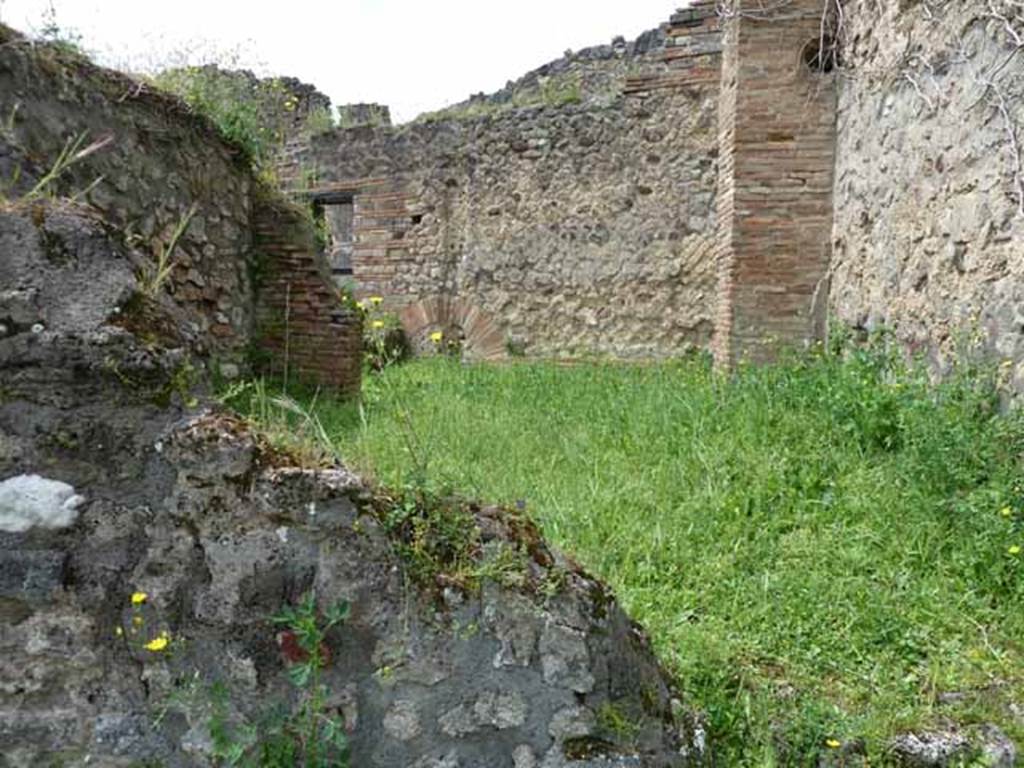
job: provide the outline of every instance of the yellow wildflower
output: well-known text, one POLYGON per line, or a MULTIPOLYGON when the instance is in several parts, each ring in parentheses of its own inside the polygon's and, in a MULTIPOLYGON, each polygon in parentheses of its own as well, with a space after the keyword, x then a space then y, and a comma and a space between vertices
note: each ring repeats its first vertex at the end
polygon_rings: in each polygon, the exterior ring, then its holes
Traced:
POLYGON ((379 305, 383 302, 383 298, 379 296, 371 296, 369 299, 374 306, 379 305))
POLYGON ((137 627, 142 625, 144 622, 143 618, 137 615, 132 617, 132 624, 137 627))
POLYGON ((1022 550, 1021 546, 1017 545, 1012 545, 1007 550, 1009 554, 1015 556, 1020 554, 1022 550))
POLYGON ((436 343, 440 343, 443 338, 443 332, 439 331, 434 331, 436 332, 431 333, 429 337, 432 342, 436 343))
POLYGON ((1012 514, 1012 509, 1008 506, 1001 509, 1000 512, 1001 516, 1005 518, 1009 518, 1012 514))
POLYGON ((841 746, 841 742, 839 740, 832 738, 826 739, 826 746, 832 749, 836 749, 841 746))
POLYGON ((139 591, 135 591, 131 596, 131 603, 134 605, 139 605, 145 602, 148 598, 147 593, 139 591))
POLYGON ((356 303, 355 301, 355 306, 360 310, 365 310, 366 308, 365 302, 361 301, 357 301, 356 303))
POLYGON ((372 326, 375 329, 382 329, 384 326, 384 322, 381 320, 377 320, 373 321, 372 326))
POLYGON ((118 637, 122 637, 123 635, 123 630, 121 626, 117 626, 114 631, 116 636, 118 637))
POLYGON ((169 634, 165 631, 163 631, 155 638, 147 643, 143 646, 145 649, 153 652, 157 652, 165 650, 169 644, 170 640, 169 634))

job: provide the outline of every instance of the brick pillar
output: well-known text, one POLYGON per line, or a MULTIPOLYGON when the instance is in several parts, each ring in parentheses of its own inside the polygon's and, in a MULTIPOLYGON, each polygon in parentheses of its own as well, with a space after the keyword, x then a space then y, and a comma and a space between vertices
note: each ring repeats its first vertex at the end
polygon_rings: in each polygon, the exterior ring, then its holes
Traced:
POLYGON ((799 0, 765 4, 750 0, 734 0, 732 11, 725 20, 720 111, 720 160, 718 202, 719 301, 713 350, 717 366, 727 368, 744 357, 756 362, 770 360, 780 346, 803 344, 823 334, 832 220, 832 185, 835 148, 836 75, 807 60, 816 55, 821 39, 825 0, 799 0))
POLYGON ((258 285, 256 346, 262 358, 261 370, 273 376, 304 380, 344 394, 357 394, 360 388, 362 367, 362 326, 359 314, 342 304, 325 261, 318 251, 313 228, 307 215, 296 205, 283 200, 257 200, 253 214, 258 285))

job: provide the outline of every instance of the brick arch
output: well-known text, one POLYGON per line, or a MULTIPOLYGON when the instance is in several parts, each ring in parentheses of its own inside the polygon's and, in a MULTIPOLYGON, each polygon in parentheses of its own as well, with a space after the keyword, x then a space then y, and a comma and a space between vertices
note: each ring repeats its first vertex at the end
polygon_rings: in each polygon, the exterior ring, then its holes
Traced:
POLYGON ((442 331, 449 336, 457 335, 462 337, 463 357, 472 360, 497 360, 507 357, 506 338, 504 331, 490 314, 468 300, 441 296, 424 298, 409 304, 400 311, 399 316, 404 330, 414 351, 429 348, 428 335, 435 331, 442 331))

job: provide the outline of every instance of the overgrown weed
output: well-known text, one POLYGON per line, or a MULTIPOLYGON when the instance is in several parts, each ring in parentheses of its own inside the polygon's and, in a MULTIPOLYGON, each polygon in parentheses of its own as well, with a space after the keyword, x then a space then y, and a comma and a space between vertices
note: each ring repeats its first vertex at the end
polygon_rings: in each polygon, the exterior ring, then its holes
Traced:
POLYGON ((974 356, 962 356, 936 384, 922 361, 906 361, 884 333, 860 345, 837 335, 832 344, 766 367, 745 367, 724 379, 698 359, 648 366, 523 363, 498 367, 462 366, 440 357, 390 367, 366 380, 362 405, 306 401, 330 439, 358 468, 374 473, 383 486, 402 487, 410 473, 409 425, 429 452, 429 474, 417 483, 453 485, 465 493, 497 501, 525 500, 549 537, 613 584, 630 613, 650 629, 659 651, 694 704, 704 709, 723 765, 802 765, 840 741, 863 737, 873 761, 881 760, 886 740, 897 731, 950 720, 995 722, 1019 740, 1024 734, 1008 707, 1024 690, 1024 485, 1020 479, 1024 440, 1024 412, 1000 410, 1002 373, 974 356))

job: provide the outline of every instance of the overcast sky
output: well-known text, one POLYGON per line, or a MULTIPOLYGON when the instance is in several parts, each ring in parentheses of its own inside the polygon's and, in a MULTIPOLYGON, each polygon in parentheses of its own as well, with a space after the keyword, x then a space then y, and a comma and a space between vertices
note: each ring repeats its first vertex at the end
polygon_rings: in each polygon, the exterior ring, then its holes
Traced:
MULTIPOLYGON (((397 122, 462 100, 472 93, 492 90, 571 49, 608 42, 618 33, 630 39, 662 22, 685 0, 528 0, 500 3, 485 0, 335 0, 331 2, 292 0, 229 2, 222 0, 52 0, 59 27, 81 34, 82 45, 104 62, 142 69, 166 62, 179 63, 183 52, 206 59, 215 54, 267 74, 292 75, 315 85, 337 104, 370 101, 389 104, 397 122)), ((41 27, 51 0, 0 0, 0 21, 27 32, 41 27)))

